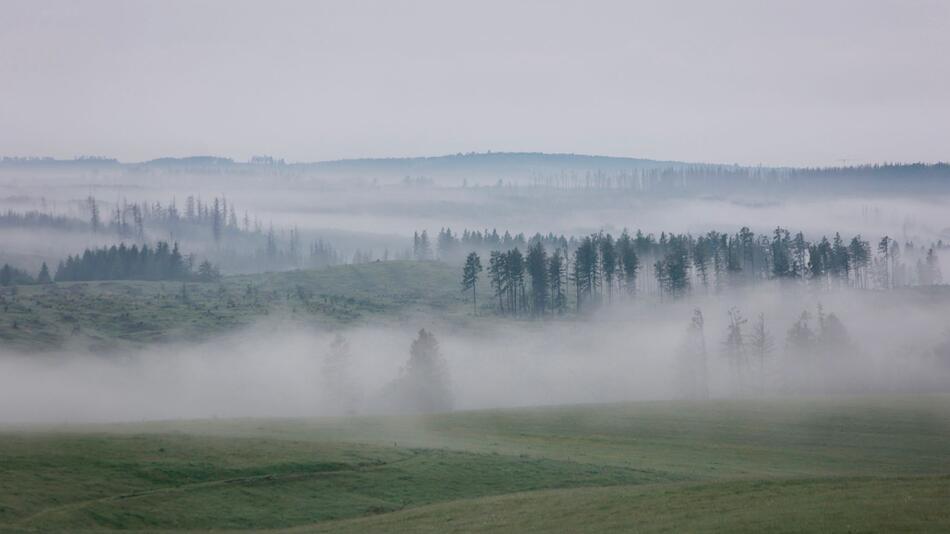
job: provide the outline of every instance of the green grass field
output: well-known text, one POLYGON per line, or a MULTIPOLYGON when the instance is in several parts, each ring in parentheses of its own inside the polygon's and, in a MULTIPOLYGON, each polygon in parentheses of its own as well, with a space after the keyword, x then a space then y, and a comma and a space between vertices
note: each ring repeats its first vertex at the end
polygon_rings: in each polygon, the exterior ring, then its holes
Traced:
POLYGON ((424 532, 506 531, 511 532, 695 531, 866 532, 950 530, 950 396, 876 397, 641 403, 468 412, 426 416, 243 420, 215 420, 51 427, 0 427, 0 531, 266 529, 327 532, 419 531, 424 532))

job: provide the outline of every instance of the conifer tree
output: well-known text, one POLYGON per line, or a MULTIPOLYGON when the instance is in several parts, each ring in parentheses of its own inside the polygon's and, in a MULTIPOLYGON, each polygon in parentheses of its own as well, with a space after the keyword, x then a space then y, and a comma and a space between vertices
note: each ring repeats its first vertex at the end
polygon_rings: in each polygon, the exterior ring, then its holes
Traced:
POLYGON ((560 313, 564 311, 566 307, 565 283, 567 278, 566 273, 566 263, 560 249, 556 249, 549 259, 548 267, 548 279, 550 287, 550 299, 552 307, 560 313))
POLYGON ((443 412, 452 410, 453 401, 449 383, 449 377, 447 365, 441 353, 438 342, 430 332, 422 328, 410 348, 410 357, 400 376, 392 386, 392 392, 399 407, 412 412, 443 412))
POLYGON ((463 291, 472 290, 473 314, 477 314, 477 285, 479 275, 483 270, 479 256, 476 252, 472 252, 467 256, 463 271, 462 281, 463 291))
POLYGON ((526 269, 531 280, 531 302, 534 315, 540 316, 545 314, 548 306, 548 289, 549 285, 548 276, 548 257, 543 245, 539 240, 529 247, 527 256, 525 261, 526 269))
POLYGON ((46 262, 43 262, 41 268, 37 277, 37 282, 40 284, 48 284, 52 283, 50 273, 46 262))

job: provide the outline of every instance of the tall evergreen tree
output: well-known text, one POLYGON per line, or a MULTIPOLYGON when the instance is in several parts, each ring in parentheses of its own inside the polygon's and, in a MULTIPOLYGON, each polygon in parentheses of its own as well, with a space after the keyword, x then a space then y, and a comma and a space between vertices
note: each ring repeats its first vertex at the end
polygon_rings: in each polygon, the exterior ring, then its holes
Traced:
POLYGON ((565 258, 560 249, 556 249, 549 259, 548 268, 548 280, 550 287, 550 299, 552 307, 559 313, 563 312, 567 306, 565 291, 565 285, 567 278, 565 258))
POLYGON ((531 290, 532 310, 535 315, 544 315, 548 306, 548 289, 549 285, 548 274, 548 257, 543 245, 539 240, 529 247, 525 262, 527 272, 531 279, 531 290))
POLYGON ((46 263, 47 262, 43 262, 41 268, 37 277, 37 282, 40 284, 48 284, 52 283, 52 281, 48 267, 46 263))
POLYGON ((476 252, 472 252, 467 256, 463 271, 462 281, 463 291, 472 290, 473 306, 473 314, 477 314, 477 285, 479 275, 483 270, 479 256, 476 252))
POLYGON ((580 310, 582 306, 582 302, 593 297, 596 289, 596 284, 599 272, 597 248, 592 236, 586 236, 580 243, 574 253, 574 273, 573 278, 577 294, 577 309, 580 310))
POLYGON ((400 376, 391 386, 391 392, 397 407, 413 412, 439 412, 450 411, 454 405, 450 388, 447 364, 441 353, 437 339, 429 332, 422 328, 410 348, 410 357, 400 376))
POLYGON ((598 240, 600 255, 600 264, 604 282, 608 303, 612 298, 612 292, 617 271, 619 258, 618 257, 614 240, 610 234, 601 236, 598 240))
POLYGON ((617 241, 617 253, 623 280, 623 284, 628 295, 633 295, 636 291, 636 284, 637 276, 640 266, 639 258, 637 254, 635 244, 626 230, 625 230, 617 241))

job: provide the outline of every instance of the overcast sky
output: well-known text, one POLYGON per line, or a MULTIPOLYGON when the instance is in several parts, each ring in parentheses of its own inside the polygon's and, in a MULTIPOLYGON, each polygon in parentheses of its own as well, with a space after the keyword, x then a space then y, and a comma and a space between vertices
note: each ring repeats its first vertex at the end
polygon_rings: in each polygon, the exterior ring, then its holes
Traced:
POLYGON ((747 164, 831 164, 882 161, 950 161, 950 1, 677 1, 635 2, 427 1, 423 2, 69 1, 53 2, 0 0, 0 155, 105 155, 132 162, 167 155, 214 154, 242 160, 259 153, 300 161, 370 156, 430 155, 484 150, 570 152, 747 164))

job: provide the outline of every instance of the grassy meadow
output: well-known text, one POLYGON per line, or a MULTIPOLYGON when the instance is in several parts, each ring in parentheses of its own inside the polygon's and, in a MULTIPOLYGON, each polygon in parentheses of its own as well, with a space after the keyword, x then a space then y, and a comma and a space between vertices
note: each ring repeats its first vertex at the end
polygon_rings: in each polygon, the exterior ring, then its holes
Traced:
MULTIPOLYGON (((464 318, 471 313, 469 296, 461 292, 459 269, 440 262, 390 261, 330 267, 322 269, 230 276, 214 283, 127 281, 75 282, 5 288, 0 292, 0 344, 8 348, 31 351, 55 349, 66 346, 104 350, 158 342, 205 339, 273 315, 313 325, 334 326, 372 322, 378 324, 425 313, 464 318)), ((490 297, 486 288, 483 298, 487 303, 490 297)))
POLYGON ((299 532, 421 531, 600 532, 607 530, 658 531, 947 531, 950 519, 950 396, 880 397, 655 402, 462 412, 435 415, 302 419, 203 420, 91 425, 1 427, 0 437, 0 531, 275 529, 299 532))

